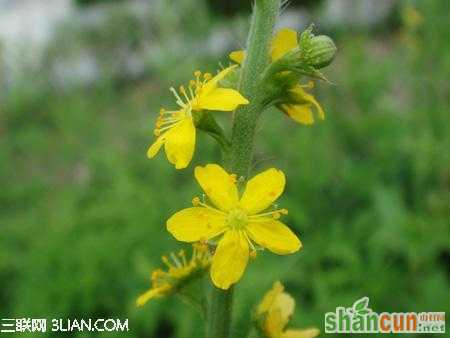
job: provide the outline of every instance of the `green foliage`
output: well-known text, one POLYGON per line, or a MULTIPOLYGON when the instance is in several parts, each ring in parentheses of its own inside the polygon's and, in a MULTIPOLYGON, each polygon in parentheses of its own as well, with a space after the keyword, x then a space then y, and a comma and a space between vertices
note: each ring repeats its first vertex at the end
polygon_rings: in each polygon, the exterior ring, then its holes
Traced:
MULTIPOLYGON (((249 311, 276 279, 281 279, 297 302, 297 311, 291 323, 294 327, 323 326, 323 314, 340 306, 350 307, 358 299, 368 295, 372 311, 443 311, 450 298, 450 228, 450 128, 448 86, 450 59, 446 13, 449 5, 444 1, 422 2, 418 8, 424 17, 424 23, 415 30, 401 28, 393 36, 343 33, 335 37, 339 50, 335 62, 326 74, 337 86, 318 86, 318 98, 327 112, 327 119, 309 128, 298 126, 275 110, 264 113, 256 151, 273 154, 277 161, 258 158, 257 170, 275 164, 286 172, 289 185, 279 204, 291 210, 286 221, 301 237, 305 248, 299 254, 288 257, 262 254, 251 265, 235 291, 235 317, 232 338, 244 337, 250 318, 249 311)), ((165 221, 173 212, 187 206, 199 190, 193 179, 193 167, 178 173, 161 158, 151 161, 145 158, 146 147, 151 143, 153 124, 160 106, 172 104, 166 86, 170 77, 161 72, 158 76, 131 86, 117 88, 107 85, 64 93, 30 83, 3 94, 0 104, 0 296, 2 317, 92 318, 130 318, 130 333, 97 334, 112 337, 197 337, 202 335, 201 318, 184 304, 172 299, 154 300, 141 309, 135 309, 134 299, 149 286, 149 271, 160 265, 160 255, 180 246, 165 230, 165 221)), ((207 159, 220 158, 220 151, 206 135, 200 135, 194 164, 204 164, 207 159)), ((173 73, 176 65, 173 56, 165 67, 173 73)), ((73 337, 96 337, 90 333, 79 333, 73 337)))

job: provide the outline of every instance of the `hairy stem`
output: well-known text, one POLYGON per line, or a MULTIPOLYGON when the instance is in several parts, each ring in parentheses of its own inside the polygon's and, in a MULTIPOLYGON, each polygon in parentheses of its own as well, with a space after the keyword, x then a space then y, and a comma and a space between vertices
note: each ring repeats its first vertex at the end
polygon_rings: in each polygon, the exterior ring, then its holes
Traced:
MULTIPOLYGON (((268 59, 274 26, 280 7, 280 0, 255 0, 251 25, 246 48, 247 55, 242 70, 239 85, 239 90, 250 102, 247 106, 242 106, 235 111, 232 130, 231 147, 225 159, 225 165, 229 171, 243 177, 248 178, 253 156, 253 142, 258 118, 264 107, 264 94, 260 92, 261 78, 268 63, 268 59)), ((229 338, 232 307, 233 288, 222 290, 211 285, 208 308, 206 338, 229 338)))
POLYGON ((239 90, 243 96, 248 98, 250 103, 237 109, 234 116, 231 144, 231 150, 226 164, 229 170, 238 175, 247 178, 250 170, 253 156, 253 145, 255 132, 259 116, 264 108, 264 92, 261 91, 261 83, 262 75, 267 65, 274 25, 279 12, 280 4, 280 0, 257 0, 255 3, 250 32, 247 43, 247 53, 245 61, 243 65, 239 86, 239 90))
POLYGON ((230 326, 232 310, 233 288, 226 290, 217 289, 212 283, 210 286, 208 301, 207 317, 206 336, 208 338, 225 338, 229 337, 230 326))

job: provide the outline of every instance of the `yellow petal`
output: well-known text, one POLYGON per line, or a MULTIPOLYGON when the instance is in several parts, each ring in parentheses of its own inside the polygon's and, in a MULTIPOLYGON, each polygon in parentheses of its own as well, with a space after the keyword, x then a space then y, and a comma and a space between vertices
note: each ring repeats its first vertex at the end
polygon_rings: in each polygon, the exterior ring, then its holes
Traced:
POLYGON ((242 231, 232 230, 228 230, 219 243, 214 254, 210 274, 211 274, 211 278, 215 286, 222 289, 227 289, 241 278, 248 262, 249 256, 249 251, 248 242, 242 231))
POLYGON ((264 313, 264 312, 268 312, 272 307, 276 300, 283 291, 284 290, 284 286, 278 281, 276 281, 272 287, 272 289, 270 290, 265 294, 263 299, 258 306, 257 310, 257 314, 260 315, 264 313))
POLYGON ((157 154, 164 143, 165 141, 165 134, 159 136, 156 140, 149 148, 147 152, 147 157, 151 159, 152 158, 157 154))
POLYGON ((233 89, 227 88, 216 88, 208 93, 207 95, 203 95, 199 98, 198 103, 198 107, 201 109, 223 111, 232 111, 236 109, 239 105, 244 105, 250 102, 242 96, 239 92, 233 89))
POLYGON ((284 224, 276 220, 269 218, 261 218, 256 221, 251 221, 246 225, 246 230, 251 239, 260 245, 277 254, 284 255, 293 253, 299 250, 302 246, 300 241, 296 235, 284 224))
POLYGON ((279 338, 281 334, 282 336, 282 331, 284 327, 284 323, 281 317, 281 311, 279 308, 275 308, 270 311, 267 315, 264 321, 263 326, 263 330, 265 334, 266 338, 267 337, 279 338))
POLYGON ((287 28, 285 28, 278 31, 272 41, 271 52, 271 56, 273 62, 278 59, 291 50, 298 46, 298 39, 297 32, 287 28))
POLYGON ((297 84, 295 87, 290 90, 291 95, 293 96, 294 100, 297 104, 297 105, 311 107, 311 105, 315 107, 317 110, 318 117, 323 120, 325 118, 325 114, 321 106, 312 94, 307 93, 303 88, 308 87, 308 88, 312 88, 314 84, 313 82, 308 83, 310 84, 305 85, 301 85, 297 84))
POLYGON ((175 165, 176 169, 181 169, 187 167, 191 160, 192 159, 195 147, 196 135, 196 131, 192 117, 187 117, 166 132, 163 136, 165 136, 165 150, 169 162, 175 165))
POLYGON ((288 330, 286 331, 282 334, 281 338, 313 338, 319 335, 320 334, 320 330, 316 328, 308 328, 310 329, 294 330, 288 330))
POLYGON ((194 242, 207 240, 220 234, 226 229, 225 217, 217 212, 203 207, 192 207, 180 211, 171 216, 167 222, 167 229, 177 240, 187 242, 194 242))
POLYGON ((276 308, 280 309, 281 318, 281 322, 282 328, 284 328, 293 314, 295 309, 295 301, 292 296, 284 292, 279 295, 279 296, 276 300, 276 301, 274 305, 276 308))
POLYGON ((285 176, 283 172, 274 168, 271 168, 255 176, 247 182, 246 187, 240 201, 240 205, 250 214, 254 214, 266 209, 282 194, 285 186, 285 176))
POLYGON ((152 288, 147 291, 138 297, 136 301, 136 305, 138 306, 142 306, 150 300, 154 298, 160 297, 166 293, 170 288, 170 285, 167 284, 157 288, 152 288))
POLYGON ((295 121, 301 124, 309 126, 313 124, 314 123, 314 119, 312 110, 310 104, 301 104, 296 105, 292 104, 283 104, 282 106, 281 104, 281 109, 291 118, 295 121))
POLYGON ((224 69, 215 76, 212 79, 205 83, 205 84, 201 89, 198 100, 199 99, 201 101, 203 95, 207 95, 213 90, 217 88, 219 81, 220 81, 226 77, 232 70, 239 66, 235 65, 234 65, 224 69))
POLYGON ((241 65, 242 65, 244 61, 246 56, 246 52, 243 50, 236 50, 238 51, 234 51, 229 54, 229 58, 233 61, 241 65))
POLYGON ((238 191, 235 182, 235 177, 227 173, 223 168, 216 164, 209 164, 203 167, 199 166, 195 168, 194 174, 199 184, 213 204, 218 208, 224 211, 227 211, 237 206, 238 202, 238 191))

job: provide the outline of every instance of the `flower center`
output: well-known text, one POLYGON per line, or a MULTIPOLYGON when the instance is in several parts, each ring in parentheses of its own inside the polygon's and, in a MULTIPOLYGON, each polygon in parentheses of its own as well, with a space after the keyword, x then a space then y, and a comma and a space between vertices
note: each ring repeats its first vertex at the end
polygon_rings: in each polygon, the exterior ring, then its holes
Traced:
POLYGON ((231 211, 230 211, 227 217, 227 224, 231 227, 237 229, 237 230, 242 229, 247 225, 248 221, 248 217, 246 213, 241 209, 235 209, 231 211))

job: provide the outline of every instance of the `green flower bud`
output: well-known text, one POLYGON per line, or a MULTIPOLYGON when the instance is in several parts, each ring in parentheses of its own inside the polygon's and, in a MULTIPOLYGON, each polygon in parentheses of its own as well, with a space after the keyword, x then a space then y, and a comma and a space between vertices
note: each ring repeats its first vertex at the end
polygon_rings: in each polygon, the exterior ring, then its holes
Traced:
POLYGON ((308 56, 308 63, 316 69, 324 68, 329 65, 332 61, 336 53, 337 49, 333 41, 329 36, 322 35, 312 37, 310 42, 311 44, 311 48, 310 52, 308 56))

